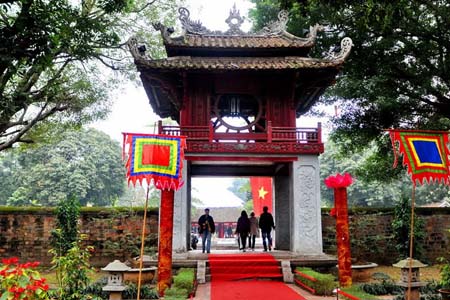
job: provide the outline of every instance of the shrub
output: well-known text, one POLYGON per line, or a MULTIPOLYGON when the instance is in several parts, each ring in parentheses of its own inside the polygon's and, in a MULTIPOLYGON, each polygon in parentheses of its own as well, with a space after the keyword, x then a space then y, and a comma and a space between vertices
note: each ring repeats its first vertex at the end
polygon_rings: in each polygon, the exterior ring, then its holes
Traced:
POLYGON ((178 288, 174 286, 171 287, 165 290, 164 297, 165 300, 185 300, 188 298, 189 292, 188 290, 182 288, 178 288))
POLYGON ((20 264, 18 258, 14 257, 9 259, 2 259, 2 263, 0 266, 0 299, 4 300, 15 299, 49 299, 47 292, 49 287, 45 282, 45 278, 42 279, 38 271, 34 270, 39 264, 39 262, 31 262, 20 264))
MULTIPOLYGON (((394 236, 395 246, 399 254, 399 259, 404 259, 409 257, 410 249, 410 240, 411 234, 410 230, 411 216, 411 205, 410 200, 406 197, 402 197, 400 202, 394 207, 394 217, 392 223, 393 234, 394 236)), ((423 258, 423 244, 425 236, 424 221, 416 216, 418 215, 414 215, 413 248, 414 257, 419 260, 423 258)))
POLYGON ((76 241, 72 243, 72 247, 67 251, 65 255, 59 255, 59 252, 55 249, 51 249, 49 252, 53 254, 52 264, 56 271, 56 275, 58 283, 58 289, 54 292, 57 299, 71 300, 92 299, 88 297, 90 296, 83 293, 84 289, 89 286, 90 282, 89 275, 94 271, 89 262, 90 254, 93 250, 93 246, 83 246, 82 243, 83 235, 80 235, 80 238, 76 241))
POLYGON ((315 290, 315 294, 320 295, 332 295, 334 290, 338 285, 334 276, 330 274, 323 274, 315 271, 310 268, 297 267, 296 270, 313 278, 317 281, 313 281, 295 274, 295 278, 299 281, 315 290))
POLYGON ((190 292, 193 288, 194 286, 195 274, 195 270, 192 268, 180 268, 176 276, 174 276, 173 281, 174 281, 173 286, 174 286, 178 288, 185 289, 190 292))
POLYGON ((373 295, 381 295, 394 294, 398 294, 402 293, 403 289, 397 285, 391 280, 382 280, 381 282, 360 284, 360 289, 364 292, 373 295))
POLYGON ((58 255, 65 255, 76 241, 78 237, 78 221, 80 213, 80 206, 79 202, 75 197, 71 196, 66 201, 60 201, 56 210, 56 229, 51 231, 51 245, 58 255))
MULTIPOLYGON (((364 292, 364 291, 361 290, 359 285, 353 285, 353 286, 342 288, 341 287, 341 291, 345 292, 360 299, 369 300, 374 300, 378 299, 374 296, 364 292)), ((340 294, 339 299, 348 299, 348 298, 340 294)))
POLYGON ((101 299, 109 299, 109 292, 103 291, 103 287, 107 285, 108 279, 107 277, 102 277, 95 282, 89 285, 84 289, 83 294, 88 295, 92 295, 100 298, 101 299))
MULTIPOLYGON (((155 288, 153 288, 148 285, 141 285, 140 292, 140 298, 143 299, 159 299, 158 293, 155 288)), ((137 299, 137 285, 133 283, 128 283, 125 290, 123 291, 122 296, 123 294, 123 299, 137 299)))

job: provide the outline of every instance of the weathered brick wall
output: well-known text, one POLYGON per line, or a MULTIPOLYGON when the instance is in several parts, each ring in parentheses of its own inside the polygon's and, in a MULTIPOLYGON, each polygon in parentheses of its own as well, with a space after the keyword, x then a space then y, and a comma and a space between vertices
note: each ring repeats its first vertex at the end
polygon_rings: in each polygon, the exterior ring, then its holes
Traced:
MULTIPOLYGON (((137 254, 139 250, 143 214, 142 210, 134 211, 122 211, 103 209, 82 210, 80 221, 80 232, 86 234, 86 243, 95 247, 92 263, 97 266, 103 266, 115 259, 124 260, 137 254)), ((52 257, 49 253, 51 232, 55 226, 54 212, 50 209, 0 209, 0 257, 18 256, 23 261, 40 261, 44 264, 49 264, 52 257)), ((393 241, 391 224, 393 216, 391 210, 386 209, 369 212, 369 220, 360 220, 361 214, 350 214, 350 219, 352 230, 349 235, 359 236, 360 251, 354 250, 371 261, 387 264, 396 262, 398 255, 393 241)), ((424 244, 424 252, 427 262, 434 263, 437 257, 447 255, 450 250, 449 236, 446 231, 450 228, 450 209, 424 209, 420 208, 416 210, 417 215, 425 221, 426 238, 424 244)), ((331 217, 324 211, 322 218, 324 249, 325 253, 336 254, 335 227, 335 219, 331 217)), ((155 209, 148 212, 146 247, 156 250, 158 226, 158 213, 155 209)))
MULTIPOLYGON (((350 226, 350 237, 358 237, 358 241, 352 248, 352 256, 360 255, 370 261, 382 264, 391 264, 398 261, 399 254, 395 248, 395 242, 393 238, 393 232, 391 224, 393 219, 393 211, 389 209, 376 210, 360 211, 357 213, 350 212, 349 216, 350 226)), ((423 261, 429 263, 435 263, 437 258, 443 256, 449 257, 450 253, 450 243, 448 230, 450 229, 450 208, 416 208, 415 212, 418 217, 424 221, 426 236, 423 244, 424 252, 423 261)), ((336 254, 335 227, 335 219, 324 212, 322 215, 322 221, 324 252, 330 254, 336 254)))
MULTIPOLYGON (((133 211, 105 210, 94 209, 92 210, 82 210, 80 218, 80 232, 86 235, 85 243, 94 246, 95 250, 92 255, 92 263, 97 266, 103 266, 115 259, 124 260, 139 253, 140 239, 142 230, 143 210, 133 211)), ((49 265, 52 257, 48 252, 50 245, 51 232, 55 227, 55 217, 52 209, 0 209, 0 257, 18 256, 23 261, 40 261, 45 265, 49 265)), ((156 247, 157 243, 158 221, 158 210, 150 210, 147 215, 146 240, 146 248, 156 247)))

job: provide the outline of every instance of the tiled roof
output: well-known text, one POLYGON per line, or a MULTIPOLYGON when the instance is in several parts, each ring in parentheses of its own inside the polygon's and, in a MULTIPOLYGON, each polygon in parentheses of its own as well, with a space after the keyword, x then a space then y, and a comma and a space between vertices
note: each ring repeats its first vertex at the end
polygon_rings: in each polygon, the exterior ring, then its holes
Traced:
POLYGON ((237 36, 203 35, 187 34, 178 38, 166 39, 165 40, 166 47, 171 47, 175 46, 179 47, 218 48, 241 48, 270 48, 312 48, 315 40, 306 38, 298 38, 291 35, 282 34, 271 36, 256 36, 258 35, 237 36))
POLYGON ((263 70, 301 69, 336 68, 343 64, 343 60, 318 59, 301 57, 200 57, 178 56, 160 60, 140 59, 134 60, 139 69, 164 69, 168 70, 172 69, 193 70, 263 70))

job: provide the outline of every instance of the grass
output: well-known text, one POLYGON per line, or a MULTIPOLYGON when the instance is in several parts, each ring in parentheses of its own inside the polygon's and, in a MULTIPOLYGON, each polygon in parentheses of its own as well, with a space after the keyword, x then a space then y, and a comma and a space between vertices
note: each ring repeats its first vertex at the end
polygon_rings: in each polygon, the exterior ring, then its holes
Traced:
MULTIPOLYGON (((45 270, 39 270, 41 275, 41 276, 45 278, 47 283, 51 286, 50 287, 54 288, 58 286, 58 280, 57 282, 56 272, 53 270, 43 269, 45 270)), ((108 275, 108 273, 99 270, 92 273, 91 272, 90 278, 92 283, 108 275)))
MULTIPOLYGON (((361 299, 370 300, 374 300, 378 299, 377 297, 366 293, 360 290, 358 286, 357 285, 353 285, 353 286, 345 288, 341 288, 341 290, 348 293, 353 296, 357 297, 361 299)), ((345 296, 341 296, 342 299, 345 296)), ((346 297, 345 299, 347 299, 346 297)))
MULTIPOLYGON (((426 267, 420 269, 420 277, 421 281, 425 281, 438 280, 440 279, 440 271, 441 265, 438 264, 426 267)), ((400 279, 400 269, 392 266, 379 266, 375 268, 374 267, 371 271, 371 275, 372 274, 376 272, 380 272, 386 274, 395 282, 399 281, 400 279)), ((372 280, 375 281, 377 280, 372 280)))

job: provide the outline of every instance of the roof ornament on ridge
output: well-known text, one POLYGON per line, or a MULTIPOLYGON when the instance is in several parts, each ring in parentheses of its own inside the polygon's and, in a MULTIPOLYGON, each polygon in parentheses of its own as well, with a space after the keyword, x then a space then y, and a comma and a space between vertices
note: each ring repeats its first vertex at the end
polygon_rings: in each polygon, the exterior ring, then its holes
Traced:
POLYGON ((228 18, 224 21, 229 25, 229 30, 225 32, 225 34, 234 35, 241 35, 245 33, 240 29, 240 27, 244 21, 244 18, 240 16, 240 11, 236 9, 236 4, 234 4, 232 9, 230 10, 230 14, 228 18))
POLYGON ((325 59, 335 61, 343 61, 349 56, 351 49, 353 45, 352 39, 348 37, 344 37, 341 41, 340 47, 338 47, 339 52, 329 51, 325 57, 325 59))
MULTIPOLYGON (((188 9, 184 7, 180 7, 178 11, 179 13, 179 19, 183 29, 186 33, 202 35, 213 35, 224 36, 228 35, 253 36, 259 36, 274 35, 286 33, 287 24, 289 20, 289 14, 287 11, 283 10, 278 13, 278 20, 272 21, 259 31, 255 32, 243 32, 240 27, 246 19, 240 15, 240 11, 236 8, 236 4, 234 4, 227 19, 224 21, 228 24, 229 28, 226 32, 218 31, 212 31, 203 26, 199 20, 190 20, 190 13, 188 9)), ((315 35, 317 33, 317 29, 321 29, 317 25, 310 28, 310 31, 314 30, 315 35)))
POLYGON ((274 34, 278 34, 286 31, 287 24, 289 20, 289 15, 288 11, 284 10, 281 10, 278 14, 278 20, 270 22, 259 31, 258 30, 257 34, 264 34, 262 35, 269 34, 267 35, 274 34))
POLYGON ((179 19, 181 23, 184 30, 189 33, 198 34, 209 34, 213 33, 205 27, 202 24, 199 20, 195 21, 190 19, 190 13, 188 9, 184 7, 180 7, 178 10, 179 14, 179 19))

